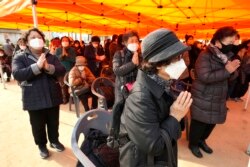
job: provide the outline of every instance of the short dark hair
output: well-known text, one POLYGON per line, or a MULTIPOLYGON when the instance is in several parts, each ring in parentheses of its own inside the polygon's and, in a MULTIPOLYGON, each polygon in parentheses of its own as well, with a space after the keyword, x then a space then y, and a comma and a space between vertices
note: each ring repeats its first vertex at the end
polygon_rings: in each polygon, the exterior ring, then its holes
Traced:
POLYGON ((123 42, 127 42, 130 37, 136 36, 138 39, 139 42, 139 38, 140 39, 137 31, 131 30, 133 31, 126 32, 128 33, 123 34, 123 42))
POLYGON ((45 34, 44 36, 43 32, 36 28, 33 28, 29 30, 25 33, 23 38, 24 38, 27 43, 28 41, 28 37, 32 31, 34 31, 38 33, 42 38, 45 43, 45 34))
POLYGON ((111 42, 115 41, 118 37, 118 35, 117 34, 113 34, 111 42))
POLYGON ((122 45, 123 39, 123 34, 121 34, 118 36, 117 43, 117 44, 122 45))
POLYGON ((216 41, 222 41, 224 38, 233 36, 238 34, 237 30, 230 26, 224 26, 226 27, 222 27, 217 30, 214 34, 211 40, 211 43, 214 45, 216 41))
POLYGON ((80 41, 79 40, 75 40, 74 43, 74 44, 78 43, 80 46, 80 41))
POLYGON ((92 36, 91 41, 92 42, 99 42, 100 44, 100 38, 97 36, 92 36))

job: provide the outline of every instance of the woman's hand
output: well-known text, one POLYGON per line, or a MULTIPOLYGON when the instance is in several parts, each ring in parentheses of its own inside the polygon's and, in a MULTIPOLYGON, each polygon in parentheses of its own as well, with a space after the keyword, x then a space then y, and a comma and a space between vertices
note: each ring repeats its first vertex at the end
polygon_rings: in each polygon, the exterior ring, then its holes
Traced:
POLYGON ((170 115, 177 119, 179 122, 187 113, 188 112, 193 100, 192 100, 191 95, 192 94, 186 91, 185 92, 181 92, 170 108, 170 115))
POLYGON ((226 69, 230 74, 234 72, 240 65, 240 61, 237 59, 236 59, 232 61, 228 61, 228 62, 225 67, 226 69))
POLYGON ((40 57, 38 59, 37 64, 40 70, 44 67, 44 64, 46 60, 46 56, 43 52, 40 57))
POLYGON ((137 51, 135 52, 134 53, 132 59, 133 64, 137 65, 138 67, 139 63, 139 56, 137 51))

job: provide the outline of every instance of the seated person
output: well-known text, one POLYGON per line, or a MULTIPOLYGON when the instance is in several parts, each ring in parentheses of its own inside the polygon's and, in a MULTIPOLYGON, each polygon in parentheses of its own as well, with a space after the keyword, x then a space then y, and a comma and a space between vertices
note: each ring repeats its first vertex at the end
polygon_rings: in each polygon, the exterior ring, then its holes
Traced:
POLYGON ((77 94, 85 109, 85 111, 88 111, 89 109, 96 108, 97 106, 97 98, 96 96, 92 94, 91 89, 90 91, 92 82, 96 79, 95 77, 87 66, 87 61, 85 57, 81 56, 77 56, 75 66, 70 70, 69 75, 69 84, 75 87, 76 91, 76 95, 77 94), (88 105, 88 98, 91 97, 92 97, 92 105, 90 108, 88 105))
MULTIPOLYGON (((10 82, 11 74, 11 57, 6 54, 5 53, 3 49, 0 49, 0 62, 2 66, 3 73, 5 73, 6 71, 7 77, 7 82, 10 82)), ((0 78, 2 77, 0 73, 0 78)))

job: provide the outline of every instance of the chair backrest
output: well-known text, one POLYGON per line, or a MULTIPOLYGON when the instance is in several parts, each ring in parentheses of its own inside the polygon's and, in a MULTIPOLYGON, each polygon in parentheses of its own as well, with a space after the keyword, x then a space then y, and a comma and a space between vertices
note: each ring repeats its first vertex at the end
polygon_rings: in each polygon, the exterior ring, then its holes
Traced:
POLYGON ((114 93, 115 83, 111 80, 109 78, 103 77, 99 77, 92 83, 91 88, 92 93, 98 97, 98 108, 103 108, 107 110, 109 108, 113 106, 114 100, 114 93))
POLYGON ((95 166, 81 150, 79 146, 78 147, 78 142, 80 134, 87 135, 87 132, 88 134, 90 128, 93 128, 101 131, 105 134, 107 134, 109 133, 109 129, 111 126, 112 117, 112 113, 107 111, 103 109, 93 109, 95 110, 91 110, 83 114, 78 120, 74 127, 71 139, 71 143, 72 149, 74 154, 77 158, 82 164, 84 166, 89 167, 93 167, 95 166))
POLYGON ((73 95, 74 96, 78 97, 77 96, 75 93, 75 89, 69 82, 69 72, 67 72, 64 77, 63 81, 65 85, 67 85, 70 89, 73 95))
MULTIPOLYGON (((73 99, 75 106, 76 113, 77 117, 80 117, 80 112, 79 103, 79 99, 75 91, 74 85, 73 87, 68 81, 69 79, 68 80, 69 76, 69 72, 67 72, 64 77, 63 80, 64 84, 68 86, 69 87, 71 91, 70 96, 74 95, 73 96, 73 99)), ((71 105, 70 103, 69 105, 71 105)))
POLYGON ((101 70, 100 77, 104 77, 108 78, 113 81, 115 81, 115 75, 112 68, 107 65, 108 66, 103 66, 101 70))

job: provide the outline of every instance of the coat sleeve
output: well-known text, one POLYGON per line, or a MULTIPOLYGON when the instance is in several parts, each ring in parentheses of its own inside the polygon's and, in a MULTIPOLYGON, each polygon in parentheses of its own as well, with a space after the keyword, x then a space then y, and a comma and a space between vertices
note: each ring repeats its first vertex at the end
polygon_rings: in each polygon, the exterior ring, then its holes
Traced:
POLYGON ((122 57, 119 51, 117 51, 114 56, 113 61, 113 70, 116 76, 123 76, 129 73, 135 69, 136 67, 136 66, 132 61, 125 64, 122 64, 122 57))
POLYGON ((89 85, 91 85, 96 78, 90 70, 89 68, 85 67, 86 75, 86 80, 89 85))
POLYGON ((12 72, 13 76, 16 80, 21 82, 22 81, 30 80, 34 78, 41 73, 41 72, 38 66, 35 62, 33 64, 27 65, 27 62, 25 60, 25 56, 24 54, 20 54, 15 56, 12 62, 12 72))
POLYGON ((52 62, 48 62, 49 64, 49 69, 50 69, 47 73, 56 77, 61 77, 65 75, 66 71, 65 67, 61 64, 58 58, 52 55, 50 55, 52 59, 52 62))
POLYGON ((70 70, 69 75, 68 77, 70 78, 68 78, 69 82, 70 85, 74 86, 78 86, 82 84, 82 80, 81 77, 77 76, 76 72, 74 67, 70 70))
POLYGON ((230 73, 226 70, 224 65, 222 63, 221 68, 213 69, 212 68, 213 64, 211 62, 211 56, 213 56, 207 53, 208 52, 203 52, 203 54, 199 56, 196 62, 195 67, 196 74, 197 78, 198 79, 203 82, 208 84, 222 81, 229 78, 230 77, 230 73))
POLYGON ((165 130, 170 136, 173 140, 177 140, 177 139, 181 132, 179 123, 175 118, 171 117, 167 117, 164 121, 160 123, 158 117, 158 113, 157 115, 158 110, 155 103, 150 99, 144 95, 140 97, 136 96, 136 98, 133 94, 129 96, 126 102, 123 116, 125 121, 125 126, 129 137, 139 148, 145 152, 156 156, 161 154, 165 149, 166 147, 164 139, 161 135, 161 129, 165 130))

